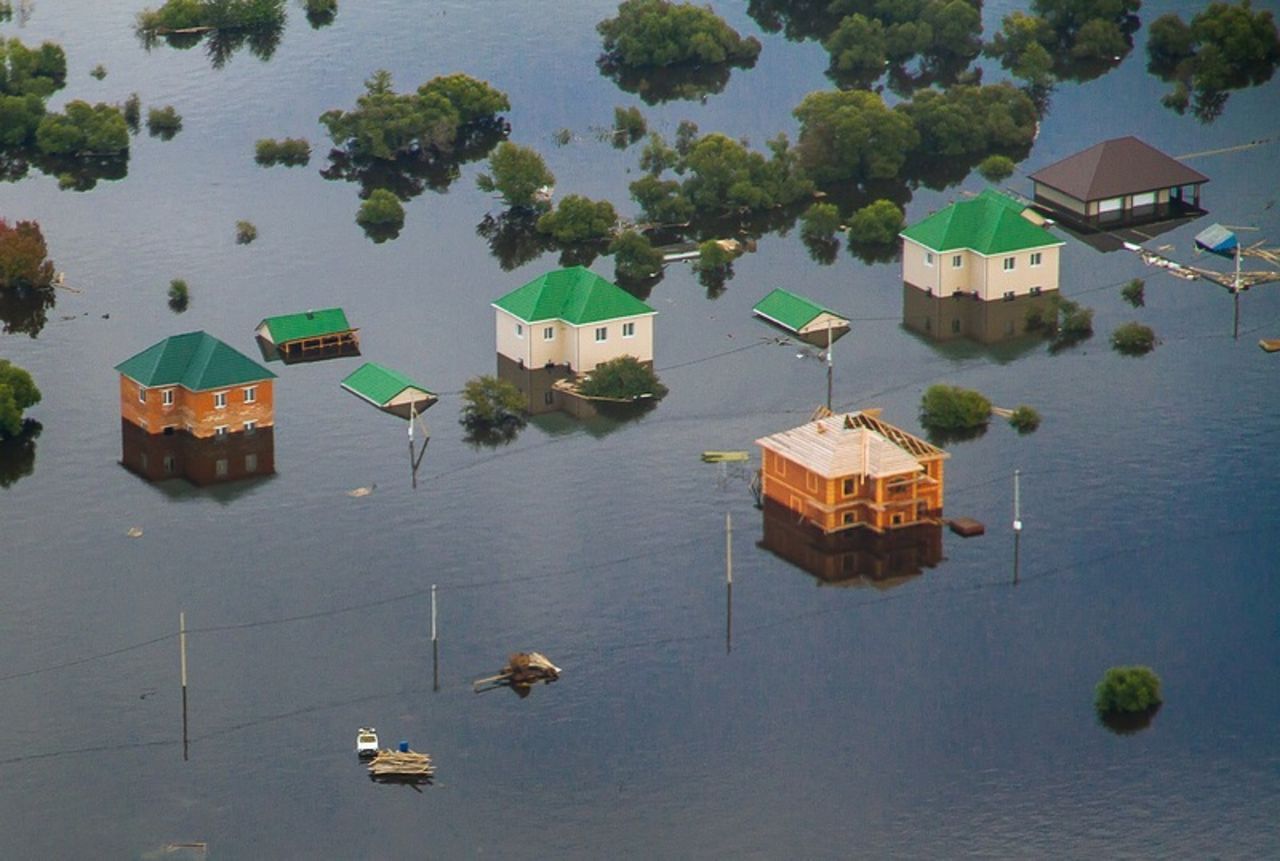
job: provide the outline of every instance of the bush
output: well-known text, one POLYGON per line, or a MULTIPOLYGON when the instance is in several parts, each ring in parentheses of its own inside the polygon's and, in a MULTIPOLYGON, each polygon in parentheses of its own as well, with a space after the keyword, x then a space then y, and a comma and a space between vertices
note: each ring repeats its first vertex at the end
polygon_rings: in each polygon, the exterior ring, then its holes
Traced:
POLYGON ((165 140, 171 139, 182 127, 182 121, 181 117, 172 106, 166 106, 162 108, 149 108, 147 115, 147 127, 150 135, 165 140))
POLYGON ((1021 405, 1014 409, 1008 420, 1010 425, 1016 429, 1020 434, 1026 434, 1035 431, 1041 423, 1041 416, 1036 410, 1027 405, 1021 405))
POLYGON ((121 107, 123 117, 129 130, 135 133, 139 130, 141 119, 141 104, 139 95, 135 92, 130 95, 125 101, 121 107))
POLYGON ((242 220, 237 222, 236 227, 236 240, 237 244, 247 245, 256 240, 258 233, 256 226, 248 221, 242 220))
POLYGON ((1101 716, 1119 713, 1138 713, 1152 710, 1161 704, 1160 679, 1148 666, 1121 666, 1108 669, 1095 691, 1095 707, 1101 716))
POLYGON ((627 230, 619 234, 610 245, 608 252, 614 256, 616 279, 623 282, 641 282, 657 276, 662 272, 663 264, 662 254, 654 248, 647 237, 634 230, 627 230))
POLYGON ((992 155, 982 160, 977 167, 978 171, 983 178, 990 182, 1001 182, 1014 174, 1015 164, 1012 159, 1001 155, 992 155))
POLYGON ((462 397, 464 403, 459 421, 473 437, 482 439, 496 435, 504 435, 509 439, 527 423, 524 414, 527 401, 519 389, 513 384, 493 376, 484 375, 467 380, 462 397))
POLYGON ((729 64, 747 66, 753 64, 762 44, 754 38, 744 39, 709 8, 686 3, 672 3, 665 0, 624 0, 619 6, 617 17, 600 22, 596 27, 603 39, 605 59, 614 65, 626 68, 646 68, 682 65, 704 65, 729 64))
POLYGON ((106 67, 98 63, 90 72, 91 76, 100 81, 106 77, 107 73, 106 67))
POLYGON ((723 272, 727 270, 736 256, 735 252, 726 247, 717 240, 706 240, 698 245, 698 256, 693 264, 694 268, 701 272, 723 272))
POLYGON ((179 279, 172 279, 168 292, 168 303, 170 308, 176 313, 181 313, 185 311, 189 304, 189 289, 185 280, 179 279))
POLYGON ((74 100, 66 104, 63 113, 48 113, 41 119, 36 130, 36 145, 41 152, 48 155, 81 156, 113 156, 127 153, 129 146, 128 126, 119 107, 102 103, 92 105, 80 100, 74 100))
POLYGON ((801 215, 801 234, 804 239, 812 240, 831 239, 840 226, 839 208, 833 204, 820 202, 812 205, 801 215))
POLYGON ((647 123, 640 109, 634 106, 626 108, 615 106, 613 131, 615 145, 625 146, 633 144, 645 136, 647 132, 647 123))
POLYGON ((394 193, 385 189, 374 189, 368 199, 363 202, 357 214, 356 221, 361 227, 368 229, 385 228, 394 232, 404 225, 404 208, 394 193))
POLYGON ((309 162, 311 151, 310 143, 305 139, 299 138, 286 138, 281 140, 261 139, 256 142, 255 149, 255 161, 261 166, 273 166, 279 164, 286 166, 306 166, 309 162))
POLYGON ((5 359, 0 359, 0 438, 19 435, 23 429, 23 413, 29 407, 38 403, 42 397, 29 372, 5 359))
POLYGON ((1124 355, 1142 355, 1151 351, 1156 344, 1156 337, 1154 332, 1151 328, 1136 322, 1129 322, 1120 326, 1113 332, 1111 340, 1113 348, 1124 355))
POLYGON ((969 431, 983 427, 988 423, 991 413, 991 402, 979 392, 941 384, 935 384, 927 389, 923 395, 921 407, 921 421, 928 429, 938 431, 969 431))
POLYGON ((617 220, 616 210, 609 201, 593 201, 581 195, 567 195, 560 203, 556 210, 545 214, 537 220, 536 229, 542 233, 549 234, 558 242, 566 244, 609 238, 612 234, 617 220))
POLYGON ((855 212, 851 220, 848 234, 850 243, 854 245, 878 245, 885 246, 895 243, 904 226, 904 213, 898 206, 888 200, 881 199, 855 212))
POLYGON ((662 398, 667 392, 650 366, 631 356, 622 356, 599 364, 578 387, 578 391, 585 396, 632 400, 642 397, 662 398))
POLYGON ((1139 278, 1134 278, 1123 287, 1121 293, 1123 299, 1133 307, 1143 307, 1145 304, 1145 298, 1144 293, 1145 283, 1143 279, 1139 278))

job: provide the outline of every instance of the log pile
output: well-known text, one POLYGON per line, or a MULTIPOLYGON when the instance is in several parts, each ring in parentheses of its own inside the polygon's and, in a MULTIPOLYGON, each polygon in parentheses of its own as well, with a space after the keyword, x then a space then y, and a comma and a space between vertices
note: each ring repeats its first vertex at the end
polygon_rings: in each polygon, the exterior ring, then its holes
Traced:
POLYGON ((426 780, 434 776, 435 770, 429 755, 412 751, 384 750, 379 751, 375 757, 369 762, 367 768, 372 779, 387 778, 414 778, 426 780))
POLYGON ((525 694, 537 682, 549 683, 558 679, 561 670, 539 652, 519 653, 510 654, 506 666, 496 675, 477 680, 472 685, 477 692, 503 686, 512 688, 525 694))

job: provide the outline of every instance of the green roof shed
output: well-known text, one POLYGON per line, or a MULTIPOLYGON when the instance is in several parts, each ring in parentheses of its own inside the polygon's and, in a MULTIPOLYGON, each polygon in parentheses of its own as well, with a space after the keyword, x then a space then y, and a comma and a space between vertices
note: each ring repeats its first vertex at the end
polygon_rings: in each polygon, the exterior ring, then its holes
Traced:
POLYGON ((793 333, 804 335, 829 328, 836 329, 847 328, 850 324, 848 319, 803 297, 780 288, 775 288, 753 307, 753 312, 758 316, 793 333))
POLYGON ((397 371, 373 362, 366 362, 341 381, 342 388, 382 410, 407 419, 413 413, 421 413, 439 399, 434 393, 397 371))

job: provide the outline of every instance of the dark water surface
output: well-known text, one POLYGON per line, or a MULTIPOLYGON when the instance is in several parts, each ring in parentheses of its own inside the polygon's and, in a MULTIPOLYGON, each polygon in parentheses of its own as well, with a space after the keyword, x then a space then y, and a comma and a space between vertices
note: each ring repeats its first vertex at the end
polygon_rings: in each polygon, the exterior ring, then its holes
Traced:
MULTIPOLYGON (((672 394, 632 423, 541 421, 498 452, 467 447, 456 419, 462 382, 495 367, 491 300, 557 264, 555 254, 503 273, 474 227, 495 203, 475 189, 473 163, 447 191, 413 199, 399 240, 374 246, 354 224, 357 186, 323 180, 322 110, 350 105, 375 67, 390 68, 402 90, 460 69, 509 93, 514 141, 541 150, 566 192, 612 199, 625 213, 637 156, 596 141, 616 105, 641 104, 595 71, 595 22, 613 13, 613 2, 344 2, 333 26, 313 31, 297 7, 270 63, 241 52, 215 71, 201 49, 144 51, 131 31, 137 4, 39 0, 29 24, 0 33, 65 44, 70 84, 56 97, 175 105, 185 125, 173 142, 135 137, 127 178, 75 194, 42 174, 0 188, 0 216, 38 219, 68 283, 39 338, 0 336, 0 354, 31 370, 44 393, 33 472, 1 490, 0 724, 0 858, 151 857, 169 841, 206 841, 217 858, 558 857, 1265 857, 1280 845, 1280 587, 1278 358, 1257 350, 1257 337, 1280 337, 1280 287, 1261 287, 1242 296, 1242 337, 1231 339, 1231 299, 1222 289, 1147 272, 1136 257, 1067 243, 1062 292, 1095 309, 1095 338, 1067 352, 932 346, 902 330, 899 265, 814 264, 796 232, 765 237, 715 301, 680 264, 655 289, 657 364, 672 394), (920 391, 938 380, 980 389, 1001 405, 1033 404, 1045 417, 1040 431, 1022 438, 997 421, 982 438, 950 447, 946 509, 988 523, 981 539, 946 537, 940 565, 893 585, 829 588, 757 545, 762 529, 742 472, 699 463, 701 450, 738 447, 802 421, 826 393, 822 365, 761 342, 749 307, 774 286, 794 288, 857 318, 836 352, 836 400, 916 431, 920 391), (337 389, 354 359, 278 368, 274 479, 215 490, 148 484, 121 468, 116 363, 166 335, 201 327, 247 351, 262 316, 340 303, 363 334, 365 358, 402 368, 447 395, 428 415, 434 435, 415 491, 410 486, 403 426, 337 389), (1120 737, 1096 723, 1091 689, 1108 665, 1146 662, 1163 676, 1166 703, 1148 730, 1120 737), (350 753, 354 729, 367 723, 436 757, 439 781, 422 792, 370 784, 350 753), (544 650, 566 676, 526 698, 470 690, 514 649, 544 650), (317 150, 309 168, 263 170, 252 163, 254 140, 305 135, 317 150), (1107 346, 1109 331, 1131 318, 1152 325, 1163 341, 1149 357, 1123 358, 1107 346), (180 609, 189 623, 191 759, 182 761, 177 624, 180 609), (726 654, 723 514, 734 515, 733 650, 726 654), (1022 578, 1012 586, 1011 474, 1023 470, 1022 578), (429 585, 440 584, 440 691, 432 691, 429 585), (175 318, 163 298, 171 277, 191 283, 191 310, 175 318), (1118 285, 1146 275, 1146 308, 1125 306, 1118 285), (257 223, 258 242, 234 245, 236 219, 257 223)), ((1176 156, 1277 135, 1278 82, 1233 95, 1221 119, 1207 126, 1159 107, 1165 85, 1145 74, 1143 29, 1134 52, 1111 74, 1057 90, 1025 172, 1109 137, 1132 133, 1176 156)), ((779 130, 796 133, 790 110, 807 91, 826 87, 822 48, 765 34, 734 4, 718 4, 736 28, 763 38, 761 61, 705 102, 642 106, 651 126, 670 135, 681 118, 761 144, 779 130)), ((1190 161, 1208 176, 1207 218, 1159 237, 1188 262, 1193 234, 1211 221, 1250 226, 1280 245, 1275 144, 1190 161)), ((909 221, 984 183, 976 175, 954 190, 915 192, 909 221)), ((987 3, 988 32, 1013 4, 987 3)))

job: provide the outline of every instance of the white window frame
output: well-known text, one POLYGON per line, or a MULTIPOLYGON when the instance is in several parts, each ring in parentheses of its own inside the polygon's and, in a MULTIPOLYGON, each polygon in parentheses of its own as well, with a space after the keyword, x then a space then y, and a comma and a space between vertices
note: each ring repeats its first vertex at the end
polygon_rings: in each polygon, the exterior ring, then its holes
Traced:
POLYGON ((224 390, 225 391, 214 392, 213 395, 215 409, 225 409, 227 406, 227 401, 228 391, 224 390))
POLYGON ((924 258, 924 266, 932 268, 934 265, 934 253, 926 251, 924 258))
POLYGON ((247 420, 243 422, 243 431, 247 434, 251 434, 255 432, 257 427, 257 420, 247 420))
POLYGON ((634 321, 630 322, 626 322, 622 324, 622 337, 627 338, 631 338, 635 337, 635 329, 636 325, 634 321))
POLYGON ((595 343, 602 343, 607 342, 608 336, 608 326, 595 327, 595 343))
POLYGON ((1003 259, 1003 271, 1008 272, 1016 271, 1016 256, 1008 256, 1003 259))
POLYGON ((229 430, 229 425, 219 425, 214 427, 214 435, 216 439, 224 439, 228 436, 229 430))
POLYGON ((520 339, 524 339, 524 328, 522 323, 515 323, 515 336, 520 339))
POLYGON ((175 394, 173 388, 166 388, 161 391, 162 401, 161 400, 162 406, 172 406, 175 401, 175 394))
POLYGON ((952 256, 952 269, 962 268, 963 264, 963 254, 956 254, 952 256))
POLYGON ((1042 265, 1042 252, 1032 252, 1030 255, 1030 267, 1038 267, 1042 265))
POLYGON ((146 387, 139 386, 138 393, 138 399, 140 403, 146 403, 147 399, 146 395, 147 391, 146 387))
POLYGON ((243 402, 246 404, 253 404, 257 402, 256 394, 257 390, 257 385, 253 386, 243 387, 243 402))
POLYGON ((555 339, 555 326, 548 326, 543 328, 543 337, 544 341, 551 341, 555 339))

